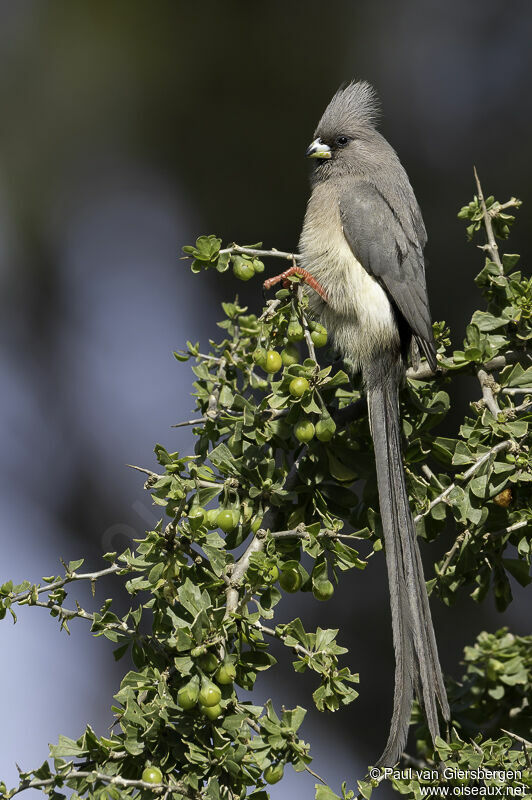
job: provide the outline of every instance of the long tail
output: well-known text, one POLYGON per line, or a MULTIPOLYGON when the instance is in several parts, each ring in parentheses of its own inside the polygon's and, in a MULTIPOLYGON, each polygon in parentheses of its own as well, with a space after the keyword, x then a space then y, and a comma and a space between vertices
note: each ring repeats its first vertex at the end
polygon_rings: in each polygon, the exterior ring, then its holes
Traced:
POLYGON ((384 359, 378 370, 373 367, 371 376, 366 376, 369 416, 375 453, 380 509, 384 536, 391 603, 392 627, 396 662, 393 712, 389 736, 385 749, 378 762, 382 766, 393 766, 400 757, 407 739, 414 688, 424 708, 429 730, 433 740, 439 735, 437 701, 445 719, 449 719, 450 713, 439 660, 433 626, 413 520, 409 505, 402 459, 401 435, 398 400, 400 373, 397 364, 386 364, 384 359))

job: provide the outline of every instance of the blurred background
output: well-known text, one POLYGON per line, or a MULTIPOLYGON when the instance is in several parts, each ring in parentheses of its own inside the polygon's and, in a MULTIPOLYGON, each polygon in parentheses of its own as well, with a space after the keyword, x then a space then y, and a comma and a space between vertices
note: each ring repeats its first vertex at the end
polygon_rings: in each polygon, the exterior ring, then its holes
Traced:
MULTIPOLYGON (((192 447, 190 432, 169 426, 191 415, 191 367, 174 361, 171 350, 216 335, 220 301, 239 292, 255 311, 263 300, 256 280, 242 289, 230 274, 194 276, 179 258, 182 246, 209 232, 242 244, 259 241, 281 249, 295 249, 309 189, 304 152, 327 101, 340 83, 359 76, 375 84, 383 104, 382 131, 398 151, 414 185, 428 227, 428 281, 434 318, 449 321, 456 345, 478 301, 473 280, 483 255, 468 244, 455 212, 474 194, 472 167, 476 163, 485 191, 504 201, 514 194, 525 201, 509 247, 528 261, 532 248, 532 119, 532 8, 528 0, 464 3, 459 0, 344 0, 254 3, 207 0, 196 4, 180 2, 0 0, 0 434, 0 580, 33 581, 62 570, 58 560, 85 556, 88 569, 99 569, 102 552, 122 548, 158 519, 138 474, 126 468, 127 462, 152 467, 155 441, 185 453, 192 447)), ((76 738, 88 721, 102 734, 109 724, 111 699, 127 664, 114 664, 110 642, 91 638, 83 621, 73 622, 69 638, 45 610, 24 608, 17 626, 2 622, 0 779, 16 783, 16 762, 24 769, 36 768, 60 733, 76 738)), ((279 620, 297 612, 308 626, 341 627, 351 667, 361 675, 361 697, 350 708, 329 717, 310 711, 302 731, 315 756, 314 768, 338 791, 342 779, 351 784, 382 750, 392 709, 393 663, 384 558, 361 573, 349 573, 331 603, 321 605, 308 596, 280 606, 279 620)), ((504 616, 495 611, 491 598, 479 608, 465 595, 453 610, 432 602, 444 669, 458 678, 462 649, 482 627, 492 631, 508 623, 516 633, 529 633, 522 591, 516 589, 516 601, 504 616)), ((255 695, 260 702, 272 694, 277 705, 309 704, 314 681, 295 676, 285 653, 280 674, 260 678, 255 695)), ((312 796, 313 778, 288 771, 273 797, 312 796)), ((456 386, 457 420, 477 388, 466 381, 456 386)), ((98 588, 97 602, 115 593, 113 580, 98 588)), ((90 597, 78 586, 73 595, 90 605, 90 597)), ((422 548, 430 561, 439 553, 438 546, 422 548)))

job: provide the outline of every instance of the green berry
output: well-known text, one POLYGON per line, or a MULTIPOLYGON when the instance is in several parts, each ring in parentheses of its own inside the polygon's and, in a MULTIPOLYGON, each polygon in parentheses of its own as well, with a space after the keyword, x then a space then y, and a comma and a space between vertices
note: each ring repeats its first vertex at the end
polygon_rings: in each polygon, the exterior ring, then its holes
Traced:
POLYGON ((282 362, 284 366, 290 366, 299 362, 299 351, 296 345, 292 342, 288 342, 285 348, 281 352, 282 362))
POLYGON ((218 527, 217 519, 220 512, 219 507, 214 509, 208 509, 206 517, 206 524, 210 529, 214 529, 218 527))
POLYGON ((263 273, 265 268, 264 263, 259 259, 254 259, 253 262, 253 266, 256 273, 259 274, 263 273))
POLYGON ((319 441, 323 442, 327 442, 331 440, 336 430, 336 425, 330 416, 321 418, 316 424, 315 429, 316 436, 319 441))
POLYGON ((329 600, 332 596, 334 592, 334 586, 330 580, 323 580, 314 584, 313 589, 313 593, 315 598, 320 601, 325 601, 329 600))
POLYGON ((291 380, 289 387, 289 391, 292 396, 296 398, 302 397, 309 388, 309 383, 307 379, 303 377, 296 377, 291 380))
POLYGON ((223 509, 218 513, 217 520, 217 526, 221 528, 224 533, 229 533, 234 530, 238 523, 238 518, 236 512, 229 509, 223 509))
POLYGON ((251 279, 255 273, 254 267, 251 262, 239 256, 234 259, 233 270, 233 274, 239 279, 243 281, 247 281, 251 279))
POLYGON ((205 509, 199 506, 193 506, 190 510, 188 514, 189 519, 198 523, 198 524, 202 524, 206 521, 207 513, 205 509))
POLYGON ((279 579, 279 584, 286 592, 293 593, 297 592, 301 586, 302 582, 301 573, 296 569, 291 567, 282 570, 279 579))
POLYGON ((200 705, 200 709, 202 713, 212 721, 218 718, 222 714, 222 709, 219 703, 212 705, 208 706, 203 704, 200 705))
POLYGON ((219 665, 219 661, 217 657, 212 653, 208 652, 203 654, 198 660, 199 665, 201 669, 205 672, 210 674, 216 671, 219 665))
POLYGON ((197 703, 199 695, 199 682, 197 677, 196 677, 178 691, 177 699, 179 704, 183 710, 191 710, 197 703))
POLYGON ((267 767, 263 774, 264 779, 267 783, 271 785, 276 783, 280 781, 283 777, 284 773, 284 767, 282 763, 278 763, 278 764, 267 767))
POLYGON ((263 367, 268 374, 273 374, 280 370, 282 366, 282 359, 280 354, 276 351, 272 350, 268 350, 266 354, 265 365, 264 363, 263 367))
POLYGON ((294 428, 294 433, 297 439, 302 443, 307 443, 311 441, 315 434, 315 426, 310 420, 306 419, 302 419, 297 422, 294 428))
POLYGON ((287 337, 289 341, 293 342, 302 340, 304 337, 304 331, 302 325, 296 320, 292 320, 289 324, 287 330, 287 337))
POLYGON ((157 767, 151 766, 147 766, 144 770, 142 774, 142 779, 145 783, 156 784, 161 783, 163 778, 161 770, 157 767))
POLYGON ((319 323, 311 323, 311 338, 313 342, 315 347, 319 348, 326 345, 328 336, 327 331, 325 327, 319 323))
POLYGON ((221 698, 221 693, 219 688, 214 683, 207 679, 203 679, 199 695, 199 701, 202 706, 214 706, 218 704, 221 698))
POLYGON ((233 663, 228 661, 220 665, 216 673, 215 678, 217 682, 221 685, 228 685, 232 684, 236 676, 236 669, 233 663))
POLYGON ((260 347, 255 349, 253 353, 253 360, 259 367, 265 368, 267 356, 267 352, 264 348, 260 347))

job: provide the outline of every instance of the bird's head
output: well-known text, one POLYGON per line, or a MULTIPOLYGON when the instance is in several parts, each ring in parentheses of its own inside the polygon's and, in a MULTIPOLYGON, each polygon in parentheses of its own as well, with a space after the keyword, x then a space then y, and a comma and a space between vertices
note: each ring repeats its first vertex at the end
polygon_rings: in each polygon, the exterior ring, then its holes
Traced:
POLYGON ((339 89, 333 97, 326 109, 315 131, 315 138, 306 151, 306 156, 314 161, 314 179, 319 180, 348 173, 361 174, 370 174, 381 161, 386 151, 392 150, 375 128, 379 115, 379 102, 375 91, 371 85, 364 81, 351 83, 339 89))

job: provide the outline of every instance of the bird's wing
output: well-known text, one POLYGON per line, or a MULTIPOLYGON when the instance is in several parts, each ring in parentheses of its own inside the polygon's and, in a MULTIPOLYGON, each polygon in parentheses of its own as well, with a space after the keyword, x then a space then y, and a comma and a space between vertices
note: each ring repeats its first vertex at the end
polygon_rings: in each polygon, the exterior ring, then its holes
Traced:
POLYGON ((413 224, 403 227, 397 214, 382 194, 372 184, 356 181, 340 194, 340 215, 345 237, 354 255, 362 266, 379 281, 421 345, 431 365, 435 366, 434 346, 430 313, 426 286, 422 248, 417 238, 413 224))

